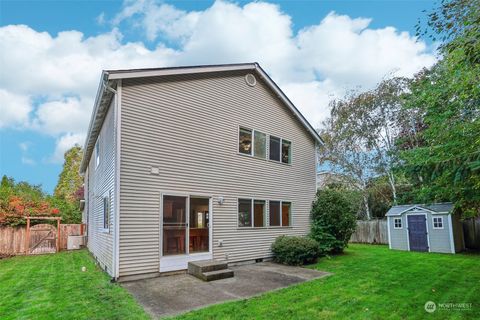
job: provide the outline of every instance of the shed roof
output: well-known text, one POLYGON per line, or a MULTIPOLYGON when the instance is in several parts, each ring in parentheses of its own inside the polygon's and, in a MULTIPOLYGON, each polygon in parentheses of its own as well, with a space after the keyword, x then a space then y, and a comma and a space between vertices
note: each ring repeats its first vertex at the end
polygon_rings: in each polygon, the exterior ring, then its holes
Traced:
POLYGON ((391 207, 387 212, 386 216, 398 216, 404 213, 413 209, 417 209, 429 211, 433 214, 444 214, 451 213, 454 207, 452 202, 447 202, 445 203, 421 204, 417 204, 399 205, 391 207))
POLYGON ((323 144, 323 142, 317 131, 311 125, 294 105, 277 85, 260 66, 257 62, 254 63, 211 65, 189 66, 178 67, 119 70, 104 70, 102 74, 87 135, 84 147, 84 153, 80 168, 81 173, 85 172, 104 119, 108 110, 109 104, 113 96, 113 92, 109 87, 116 88, 116 80, 131 78, 156 77, 185 74, 214 73, 242 70, 248 70, 256 73, 285 105, 286 105, 307 131, 318 143, 323 144))

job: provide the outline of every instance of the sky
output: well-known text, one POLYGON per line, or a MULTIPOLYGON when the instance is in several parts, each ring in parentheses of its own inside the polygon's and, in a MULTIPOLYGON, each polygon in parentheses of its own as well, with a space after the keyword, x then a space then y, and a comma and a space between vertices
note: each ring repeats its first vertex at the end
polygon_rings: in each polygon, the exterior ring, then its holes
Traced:
POLYGON ((15 179, 41 185, 45 191, 51 193, 56 185, 63 161, 63 153, 75 144, 84 145, 100 74, 103 69, 112 69, 248 62, 259 62, 315 128, 319 128, 322 122, 329 114, 329 100, 342 97, 350 90, 369 90, 387 76, 412 76, 421 69, 433 65, 437 58, 435 50, 436 44, 415 37, 415 25, 418 19, 425 19, 424 10, 432 9, 435 2, 426 0, 324 1, 172 1, 147 0, 139 1, 20 1, 0 0, 0 172, 15 179))

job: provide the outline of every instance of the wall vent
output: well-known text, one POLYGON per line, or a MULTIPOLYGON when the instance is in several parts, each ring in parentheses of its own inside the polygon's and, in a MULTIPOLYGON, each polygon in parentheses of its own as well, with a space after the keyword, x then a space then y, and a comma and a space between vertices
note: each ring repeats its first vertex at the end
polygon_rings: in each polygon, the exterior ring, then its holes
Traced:
POLYGON ((245 80, 248 85, 252 87, 256 85, 256 79, 254 75, 252 74, 248 74, 245 76, 245 80))

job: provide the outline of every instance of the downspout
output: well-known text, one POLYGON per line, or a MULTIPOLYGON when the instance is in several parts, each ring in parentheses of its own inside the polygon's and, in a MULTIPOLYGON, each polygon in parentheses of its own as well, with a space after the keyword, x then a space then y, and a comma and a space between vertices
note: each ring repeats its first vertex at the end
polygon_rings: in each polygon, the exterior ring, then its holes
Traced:
POLYGON ((114 222, 113 255, 113 281, 117 281, 119 273, 118 267, 119 255, 118 256, 119 248, 119 192, 118 188, 119 184, 119 175, 118 177, 119 169, 118 167, 119 163, 119 155, 120 155, 118 147, 119 145, 119 115, 118 90, 120 83, 120 79, 116 90, 109 86, 108 81, 108 74, 106 74, 102 82, 103 89, 110 92, 114 94, 114 124, 115 132, 114 130, 115 138, 115 160, 114 183, 114 222))
POLYGON ((116 121, 115 129, 115 151, 115 177, 114 181, 115 185, 115 203, 116 207, 115 216, 115 228, 114 251, 115 277, 115 281, 117 281, 119 277, 119 260, 120 256, 119 252, 120 238, 120 173, 121 139, 121 110, 122 102, 121 104, 122 92, 122 80, 120 79, 117 83, 116 99, 115 104, 115 123, 116 121))

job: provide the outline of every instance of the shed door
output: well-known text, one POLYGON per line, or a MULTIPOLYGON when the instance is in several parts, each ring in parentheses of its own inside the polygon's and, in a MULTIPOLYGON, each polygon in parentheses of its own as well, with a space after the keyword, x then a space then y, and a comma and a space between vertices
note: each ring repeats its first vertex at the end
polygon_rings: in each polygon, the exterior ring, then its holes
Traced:
POLYGON ((426 217, 423 215, 407 215, 408 224, 408 228, 410 251, 428 251, 427 231, 426 226, 426 217))

